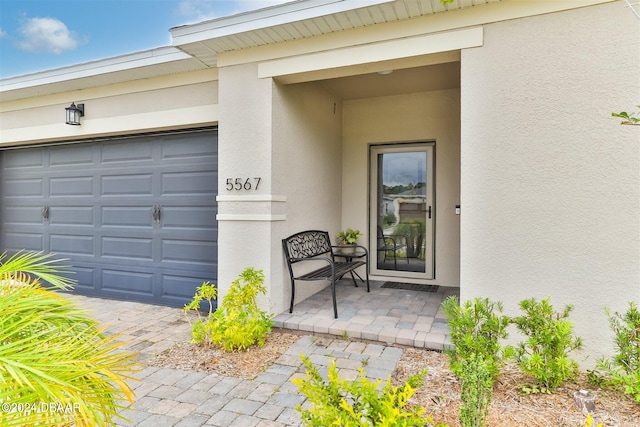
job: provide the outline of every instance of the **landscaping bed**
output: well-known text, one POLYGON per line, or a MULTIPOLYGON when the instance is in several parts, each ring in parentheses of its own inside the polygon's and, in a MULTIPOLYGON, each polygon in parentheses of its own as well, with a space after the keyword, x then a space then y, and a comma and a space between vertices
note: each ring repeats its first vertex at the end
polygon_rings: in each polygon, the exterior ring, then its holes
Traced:
MULTIPOLYGON (((584 388, 596 394, 596 411, 594 415, 594 426, 601 422, 603 426, 628 427, 640 427, 640 406, 626 396, 610 391, 596 390, 586 382, 586 375, 581 375, 577 383, 566 383, 551 394, 536 394, 522 395, 518 386, 530 382, 515 365, 507 365, 502 371, 494 387, 493 398, 486 423, 487 427, 512 427, 516 426, 537 427, 572 427, 585 425, 585 416, 574 407, 573 393, 584 388)), ((408 377, 417 373, 424 367, 429 368, 424 385, 414 395, 412 403, 424 406, 435 421, 445 423, 452 427, 460 426, 458 415, 460 400, 460 381, 448 368, 448 358, 444 353, 406 347, 393 377, 393 383, 403 383, 408 377)))
MULTIPOLYGON (((584 375, 575 383, 567 383, 552 394, 539 394, 521 395, 518 386, 527 382, 527 378, 514 366, 506 366, 495 385, 493 399, 487 421, 488 427, 512 427, 516 426, 539 427, 584 426, 585 417, 573 405, 573 392, 587 388, 596 394, 596 410, 594 427, 598 422, 611 427, 640 427, 640 406, 627 397, 610 391, 596 390, 587 383, 584 375)), ((281 356, 299 337, 299 333, 274 330, 267 335, 266 344, 261 347, 252 347, 246 352, 225 352, 212 346, 208 348, 187 343, 180 344, 147 361, 149 365, 181 369, 214 372, 221 375, 245 379, 254 379, 281 356)), ((436 422, 445 423, 452 427, 460 426, 458 419, 458 410, 460 402, 460 384, 458 379, 448 368, 447 356, 440 352, 411 348, 404 348, 403 354, 392 377, 394 384, 401 384, 425 367, 429 370, 424 385, 417 391, 411 402, 425 407, 436 422)))

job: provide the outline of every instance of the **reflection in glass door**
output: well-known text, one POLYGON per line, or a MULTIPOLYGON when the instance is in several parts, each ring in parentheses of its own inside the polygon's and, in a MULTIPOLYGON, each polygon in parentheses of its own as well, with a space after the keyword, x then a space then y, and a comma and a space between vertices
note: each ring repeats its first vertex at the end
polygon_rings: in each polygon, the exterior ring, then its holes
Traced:
POLYGON ((372 274, 423 279, 434 279, 434 236, 433 229, 435 208, 433 194, 433 158, 434 148, 432 143, 371 146, 371 208, 370 229, 371 254, 377 254, 372 263, 372 274))

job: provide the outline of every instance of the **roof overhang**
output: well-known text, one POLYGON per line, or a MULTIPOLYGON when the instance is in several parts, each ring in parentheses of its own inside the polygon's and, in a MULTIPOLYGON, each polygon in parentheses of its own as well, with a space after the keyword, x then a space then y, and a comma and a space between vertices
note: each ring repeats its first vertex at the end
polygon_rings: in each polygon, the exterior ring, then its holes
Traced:
MULTIPOLYGON (((615 0, 564 0, 539 2, 499 0, 457 0, 445 6, 438 0, 298 0, 292 2, 231 16, 170 29, 173 45, 57 69, 0 80, 0 101, 9 101, 136 80, 217 67, 219 53, 240 51, 261 46, 301 42, 307 39, 330 34, 350 46, 354 41, 339 34, 353 30, 362 31, 379 24, 395 25, 396 31, 395 38, 411 37, 405 29, 409 20, 424 33, 421 19, 444 12, 460 12, 466 17, 461 22, 449 27, 445 24, 430 29, 429 32, 447 31, 456 28, 476 26, 490 22, 540 14, 604 3, 615 0)), ((372 42, 371 38, 363 37, 354 43, 365 45, 372 42)), ((344 47, 340 43, 328 49, 344 47)))
POLYGON ((209 68, 202 62, 188 54, 174 47, 168 46, 91 62, 25 75, 0 80, 0 101, 8 101, 46 95, 136 80, 209 68))
POLYGON ((412 18, 498 2, 503 0, 459 0, 449 5, 444 5, 438 0, 299 0, 293 2, 232 16, 169 29, 172 36, 172 45, 198 58, 210 67, 217 67, 217 57, 219 53, 239 50, 320 36, 389 22, 397 22, 412 18))

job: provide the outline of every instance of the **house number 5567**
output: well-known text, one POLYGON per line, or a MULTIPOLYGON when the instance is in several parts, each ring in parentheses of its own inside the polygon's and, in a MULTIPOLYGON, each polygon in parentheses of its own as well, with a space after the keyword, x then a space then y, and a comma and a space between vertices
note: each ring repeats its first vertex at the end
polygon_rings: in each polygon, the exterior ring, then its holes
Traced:
POLYGON ((261 177, 257 177, 253 178, 226 178, 226 190, 230 191, 237 190, 235 191, 246 190, 258 190, 259 185, 261 181, 261 177))

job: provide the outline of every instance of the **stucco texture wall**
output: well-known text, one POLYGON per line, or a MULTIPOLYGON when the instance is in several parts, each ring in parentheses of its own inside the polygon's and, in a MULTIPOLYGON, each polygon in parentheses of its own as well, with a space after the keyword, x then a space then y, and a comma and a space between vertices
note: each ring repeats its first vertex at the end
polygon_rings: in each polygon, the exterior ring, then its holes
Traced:
POLYGON ((16 145, 32 143, 45 143, 94 137, 98 137, 209 125, 217 123, 217 110, 218 96, 217 73, 203 72, 195 72, 172 76, 117 84, 2 103, 0 110, 0 122, 2 126, 0 137, 0 145, 16 145), (72 102, 85 104, 85 115, 81 121, 83 126, 70 126, 65 124, 65 110, 72 102))
POLYGON ((445 286, 459 286, 459 216, 455 215, 455 205, 459 203, 460 133, 460 92, 456 89, 362 99, 345 102, 343 133, 344 142, 343 159, 342 226, 367 230, 369 209, 368 152, 370 144, 425 141, 435 141, 436 174, 435 179, 435 221, 435 283, 445 286))
MULTIPOLYGON (((274 193, 286 195, 286 221, 273 223, 271 252, 274 284, 271 296, 272 304, 281 311, 288 309, 290 298, 290 282, 281 244, 283 238, 300 231, 312 229, 327 230, 332 237, 339 231, 342 207, 341 198, 342 109, 339 101, 329 94, 318 83, 302 83, 291 85, 276 85, 273 104, 273 179, 274 193)), ((296 289, 296 303, 301 301, 327 286, 329 282, 298 282, 296 289)))
MULTIPOLYGON (((218 207, 223 220, 219 220, 219 270, 218 285, 223 299, 232 280, 246 267, 251 266, 264 271, 268 295, 259 302, 264 309, 277 314, 288 309, 290 298, 290 282, 281 244, 282 239, 297 232, 309 229, 327 230, 332 233, 338 232, 340 224, 341 198, 341 112, 334 99, 316 84, 310 83, 282 86, 270 78, 260 79, 257 75, 257 63, 220 68, 219 194, 228 198, 219 200, 218 207), (226 191, 224 183, 228 177, 262 177, 259 190, 226 191)), ((295 301, 299 302, 326 286, 326 282, 309 283, 297 287, 295 301)))
POLYGON ((631 108, 638 103, 640 59, 640 22, 621 1, 569 11, 486 25, 484 46, 463 51, 461 70, 461 170, 461 298, 486 297, 504 302, 507 314, 518 313, 518 302, 529 297, 544 298, 551 295, 554 306, 576 305, 572 316, 576 334, 585 338, 585 353, 578 358, 583 365, 591 365, 597 356, 611 351, 611 338, 603 307, 624 311, 629 301, 640 301, 640 128, 622 125, 610 113, 631 108))
MULTIPOLYGON (((238 201, 218 201, 218 215, 233 215, 238 218, 253 214, 267 214, 270 207, 261 202, 243 201, 248 196, 267 196, 271 194, 271 113, 272 83, 270 79, 257 80, 257 68, 254 63, 240 66, 226 67, 219 70, 219 89, 220 121, 218 143, 219 164, 218 169, 218 195, 236 197, 238 201), (244 179, 260 177, 261 183, 257 190, 228 191, 225 184, 227 179, 244 179)), ((218 276, 219 300, 224 298, 232 282, 245 268, 251 267, 265 272, 267 287, 271 281, 270 254, 271 223, 267 221, 223 220, 218 217, 218 276)), ((268 309, 268 296, 260 301, 262 308, 268 309)))

